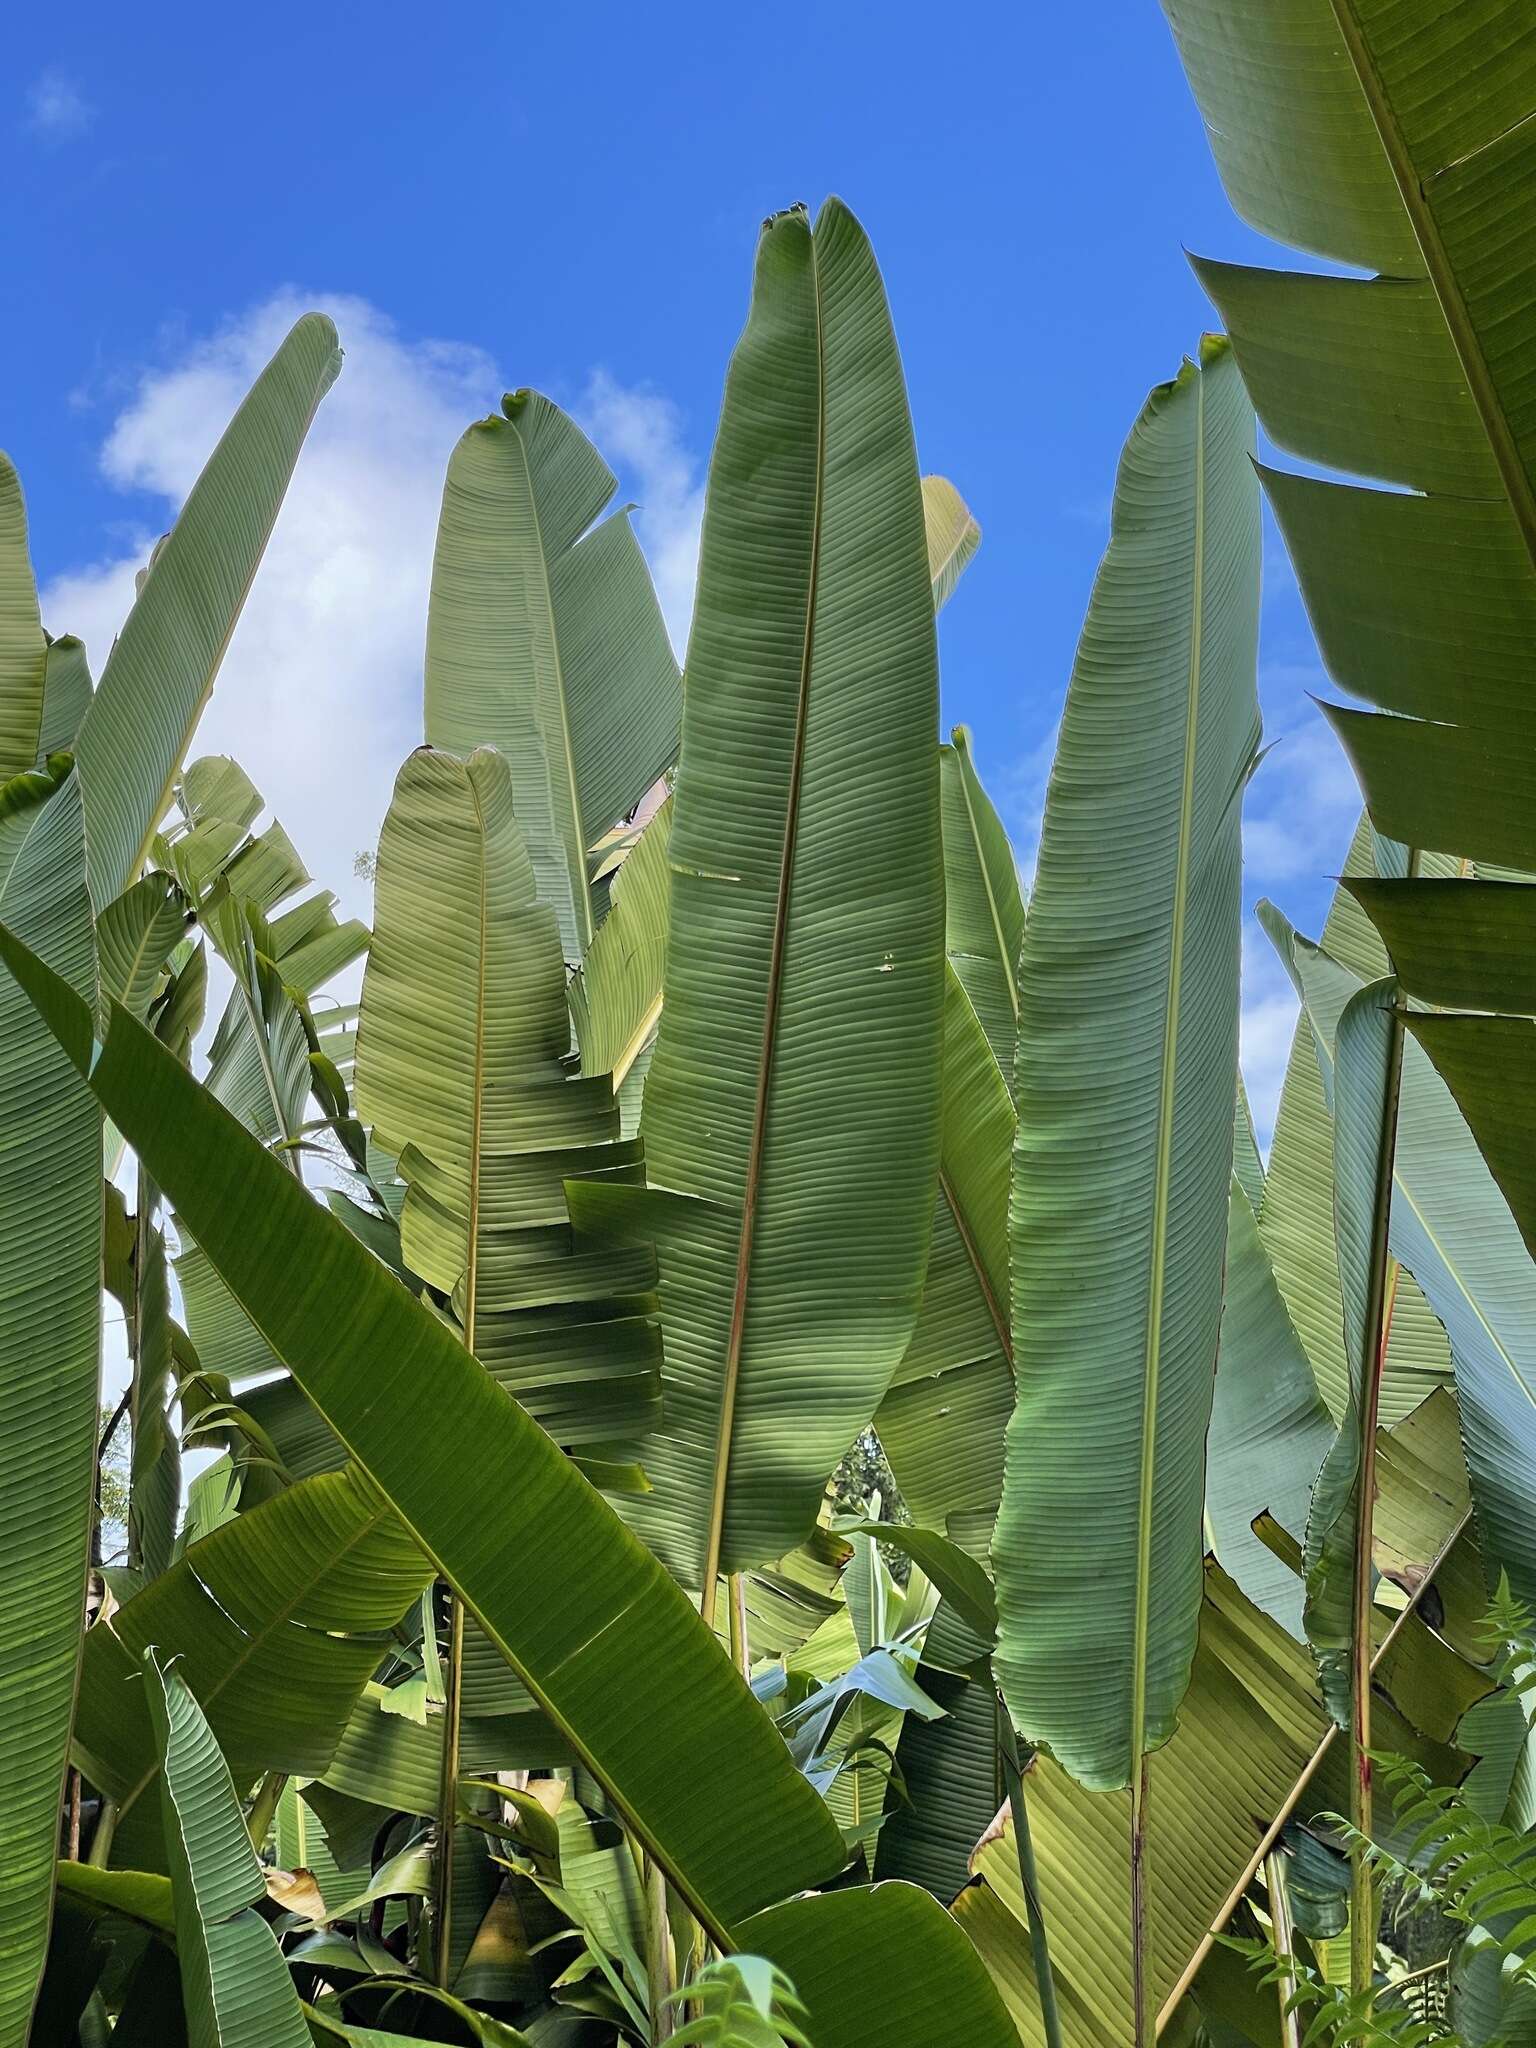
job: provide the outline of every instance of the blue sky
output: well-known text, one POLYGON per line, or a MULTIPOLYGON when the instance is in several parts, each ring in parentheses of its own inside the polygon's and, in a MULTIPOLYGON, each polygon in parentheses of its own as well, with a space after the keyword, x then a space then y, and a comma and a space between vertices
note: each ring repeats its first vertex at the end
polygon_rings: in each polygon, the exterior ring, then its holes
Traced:
MULTIPOLYGON (((352 893, 351 852, 372 843, 397 759, 417 737, 420 649, 436 492, 456 432, 511 385, 537 385, 584 416, 635 499, 674 628, 683 628, 702 481, 725 360, 744 313, 756 224, 772 208, 838 191, 865 220, 882 262, 904 351, 922 462, 953 477, 982 521, 986 542, 942 626, 946 718, 972 724, 983 772, 1027 856, 1071 656, 1105 527, 1117 450, 1149 384, 1168 376, 1211 318, 1182 251, 1274 260, 1226 207, 1156 0, 1109 0, 1097 9, 829 5, 797 15, 748 6, 299 8, 278 0, 253 19, 206 7, 107 8, 91 0, 60 21, 35 10, 16 25, 0 127, 10 226, 0 437, 22 469, 50 629, 82 631, 99 665, 150 540, 164 527, 237 399, 294 312, 320 302, 337 316, 349 362, 317 425, 199 744, 238 751, 324 882, 352 893)), ((1277 540, 1270 534, 1261 692, 1273 753, 1249 798, 1249 898, 1268 892, 1315 930, 1355 811, 1351 780, 1305 693, 1326 688, 1277 540)), ((1255 931, 1246 955, 1245 1062, 1262 1114, 1272 1103, 1293 1011, 1282 978, 1255 931)))

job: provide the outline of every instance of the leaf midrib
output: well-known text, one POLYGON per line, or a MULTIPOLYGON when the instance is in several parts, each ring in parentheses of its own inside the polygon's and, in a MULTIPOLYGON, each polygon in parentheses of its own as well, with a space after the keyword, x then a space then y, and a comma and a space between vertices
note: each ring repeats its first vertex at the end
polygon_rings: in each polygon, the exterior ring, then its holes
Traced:
POLYGON ((970 764, 967 752, 956 745, 956 760, 972 843, 990 915, 1016 1029, 1020 1018, 1020 1000, 1018 988, 1018 961, 1010 962, 998 903, 982 842, 970 788, 970 764))

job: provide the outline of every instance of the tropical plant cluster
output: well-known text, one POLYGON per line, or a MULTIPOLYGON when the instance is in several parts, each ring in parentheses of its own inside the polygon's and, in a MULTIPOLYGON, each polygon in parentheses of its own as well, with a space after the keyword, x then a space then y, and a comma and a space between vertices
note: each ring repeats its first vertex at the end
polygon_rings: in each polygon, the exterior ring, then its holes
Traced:
POLYGON ((340 348, 327 318, 302 318, 261 374, 150 563, 100 674, 38 608, 19 479, 0 466, 0 1654, 0 2048, 711 2044, 719 2048, 1133 2048, 1536 2039, 1536 1090, 1531 1089, 1536 779, 1524 689, 1536 628, 1536 36, 1517 0, 1163 0, 1227 190, 1243 218, 1335 271, 1196 264, 1222 321, 1133 421, 1061 724, 1029 893, 963 724, 939 740, 939 623, 982 539, 960 489, 921 470, 885 290, 863 227, 839 201, 765 221, 710 464, 694 613, 681 670, 612 470, 572 417, 526 389, 468 428, 449 459, 431 575, 421 725, 367 860, 372 922, 343 915, 237 761, 196 753, 195 730, 340 348), (1262 910, 1301 1009, 1267 1158, 1238 1079, 1242 793, 1263 762, 1256 671, 1263 498, 1278 518, 1343 707, 1324 707, 1360 776, 1365 810, 1319 937, 1262 910), (127 1332, 129 1385, 102 1406, 103 1298, 127 1332), (1299 469, 1256 462, 1257 426, 1299 469))

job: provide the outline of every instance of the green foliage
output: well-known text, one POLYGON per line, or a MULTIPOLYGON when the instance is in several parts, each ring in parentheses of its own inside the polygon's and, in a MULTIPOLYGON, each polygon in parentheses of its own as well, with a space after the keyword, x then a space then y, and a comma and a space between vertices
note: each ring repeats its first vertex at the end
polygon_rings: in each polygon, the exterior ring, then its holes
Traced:
POLYGON ((806 2017, 787 1978, 763 1957, 736 1955, 707 1964, 684 1990, 670 1995, 667 2002, 690 2016, 669 2036, 675 2048, 815 2048, 799 2023, 806 2017))

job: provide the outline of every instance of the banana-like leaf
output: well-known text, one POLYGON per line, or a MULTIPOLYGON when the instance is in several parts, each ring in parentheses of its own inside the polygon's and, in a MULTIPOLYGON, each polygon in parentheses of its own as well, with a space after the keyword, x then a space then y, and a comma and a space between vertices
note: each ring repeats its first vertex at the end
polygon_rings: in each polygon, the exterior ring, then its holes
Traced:
POLYGON ((1239 1072, 1234 1116, 1234 1146, 1233 1171, 1249 1202, 1256 1219, 1264 1200, 1266 1176, 1265 1166, 1259 1151, 1249 1103, 1243 1079, 1239 1072))
POLYGON ((954 485, 945 477, 930 475, 922 477, 922 493, 929 566, 935 613, 943 608, 978 549, 982 538, 982 530, 954 485))
MULTIPOLYGON (((1412 488, 1369 491, 1277 471, 1265 477, 1330 674, 1354 696, 1394 716, 1330 708, 1379 829, 1408 846, 1536 869, 1536 753, 1528 712, 1529 651, 1536 633, 1536 444, 1526 383, 1536 334, 1533 282, 1536 50, 1519 0, 1491 0, 1450 34, 1437 0, 1280 0, 1264 9, 1235 0, 1164 0, 1233 204, 1262 232, 1380 275, 1345 279, 1203 264, 1202 275, 1222 311, 1261 419, 1277 442, 1314 464, 1412 488)), ((1520 1068, 1502 1064, 1499 1035, 1472 1032, 1444 1042, 1461 1046, 1462 1096, 1480 1140, 1500 1150, 1491 1122, 1520 1068), (1470 1069, 1483 1056, 1495 1062, 1474 1083, 1470 1069)), ((1401 927, 1415 915, 1406 883, 1395 938, 1407 954, 1421 950, 1401 927)), ((1431 951, 1447 941, 1442 924, 1423 936, 1431 951)))
POLYGON ((25 506, 18 475, 8 458, 0 454, 0 783, 32 770, 39 760, 47 666, 47 642, 42 627, 29 552, 25 506))
POLYGON ((817 2048, 887 2048, 893 2040, 908 2039, 930 2048, 1017 2048, 1017 2036, 999 1993, 968 1940, 932 1898, 916 1886, 893 1882, 790 1901, 755 1916, 740 1929, 740 1947, 768 1958, 789 1977, 806 2012, 806 2033, 817 2048))
POLYGON ((827 1880, 843 1862, 841 1835, 690 1603, 551 1442, 467 1352, 458 1337, 347 1232, 125 1012, 114 1011, 104 1045, 93 1046, 91 1008, 10 934, 0 930, 0 951, 218 1270, 224 1283, 590 1769, 708 1927, 720 1931, 774 1898, 827 1880), (493 1515, 464 1474, 479 1470, 509 1475, 493 1515), (418 1405, 422 1388, 432 1388, 433 1430, 422 1435, 418 1405))
POLYGON ((977 1011, 1003 1075, 1011 1087, 1019 1018, 1018 971, 1026 914, 1015 859, 1004 828, 975 771, 968 728, 955 727, 950 744, 941 747, 941 783, 946 886, 946 946, 951 963, 977 1011))
POLYGON ((160 975, 178 942, 186 935, 189 907, 173 877, 157 871, 141 878, 105 908, 97 919, 98 976, 102 1000, 114 999, 142 1021, 157 988, 160 975))
POLYGON ((611 1075, 617 1092, 655 1037, 661 1011, 669 910, 669 845, 673 804, 668 798, 650 819, 613 881, 608 914, 569 990, 570 1006, 584 1072, 611 1075))
POLYGON ((50 754, 72 750, 94 693, 84 646, 76 636, 65 634, 48 645, 42 723, 38 746, 38 766, 42 765, 50 754))
POLYGON ((562 1185, 569 1175, 639 1179, 638 1147, 621 1139, 611 1083, 601 1071, 571 1078, 565 968, 553 909, 536 899, 534 869, 513 812, 514 780, 504 756, 483 748, 468 759, 419 748, 402 766, 379 841, 374 938, 364 983, 356 1052, 356 1105, 406 1182, 400 1244, 407 1267, 451 1298, 468 1344, 510 1392, 551 1427, 565 1420, 567 1441, 642 1436, 659 1413, 660 1342, 653 1315, 654 1261, 643 1252, 615 1261, 574 1242, 562 1185))
POLYGON ((1011 1203, 1013 1331, 1020 1390, 993 1549, 1001 1622, 997 1672, 1017 1727, 1087 1785, 1108 1789, 1135 1784, 1145 1756, 1172 1735, 1194 1655, 1200 1608, 1204 1455, 1214 1384, 1231 1161, 1238 1000, 1240 799, 1257 747, 1258 500, 1251 469, 1252 415, 1226 343, 1207 340, 1200 361, 1152 394, 1122 457, 1109 550, 1099 573, 1064 713, 1024 946, 1017 1079, 1020 1114, 1011 1203))
POLYGON ((1003 1434, 1013 1403, 1012 1340, 1008 1317, 1008 1186, 1015 1121, 1008 1090, 971 1001, 952 965, 946 976, 943 1058, 943 1130, 940 1192, 935 1205, 932 1245, 917 1325, 893 1383, 876 1414, 876 1427, 912 1516, 985 1556, 1001 1491, 1003 1434))
POLYGON ((75 751, 84 804, 93 904, 102 909, 133 880, 169 801, 175 776, 249 589, 314 411, 341 367, 335 328, 326 317, 312 313, 301 318, 257 380, 216 447, 154 562, 116 641, 79 730, 75 751))
POLYGON ((1230 1198, 1222 1321, 1208 1455, 1206 1507, 1216 1556, 1247 1597, 1299 1639, 1302 1634, 1302 1586, 1294 1574, 1253 1531, 1253 1522, 1266 1512, 1295 1539, 1303 1536, 1314 1481, 1336 1432, 1276 1284, 1247 1193, 1235 1179, 1230 1198))
POLYGON ((1384 1168, 1381 1149, 1392 1144, 1391 981, 1363 986, 1345 1006, 1336 1025, 1333 1082, 1336 1235, 1350 1373, 1349 1394, 1340 1426, 1319 1471, 1305 1534, 1306 1634, 1318 1658, 1322 1694, 1339 1726, 1350 1726, 1352 1653, 1355 1639, 1354 1592, 1355 1556, 1361 1509, 1361 1427, 1375 1361, 1370 1305, 1377 1191, 1384 1168))
MULTIPOLYGON (((0 977, 0 1292, 0 1538, 0 1708, 13 1732, 0 1785, 0 2039, 23 2039, 46 1947, 59 1809, 83 1617, 98 1404, 102 1240, 100 1111, 14 981, 0 977)), ((95 1004, 96 988, 79 780, 69 772, 51 797, 6 821, 17 844, 7 873, 0 863, 0 916, 65 977, 78 997, 95 1004)))
MULTIPOLYGON (((1304 1012, 1298 1017, 1287 1064, 1259 1214, 1260 1234, 1284 1302, 1332 1415, 1342 1415, 1349 1379, 1343 1333, 1343 1308, 1335 1244, 1333 1131, 1313 1029, 1304 1012)), ((1448 1383, 1452 1366, 1444 1332, 1411 1274, 1397 1273, 1381 1396, 1380 1418, 1390 1426, 1412 1412, 1437 1385, 1448 1383)), ((1364 982, 1378 979, 1391 971, 1386 951, 1353 897, 1354 877, 1375 874, 1375 850, 1368 819, 1361 817, 1344 864, 1345 886, 1336 891, 1322 937, 1323 948, 1364 982)), ((1457 864, 1432 854, 1423 858, 1424 871, 1446 872, 1457 864)))
POLYGON ((160 1758, 164 1831, 168 1848, 189 2048, 309 2048, 309 2031, 286 1962, 271 1928, 256 1909, 266 1898, 266 1883, 249 1836, 228 1765, 180 1670, 163 1664, 154 1647, 145 1649, 141 1662, 145 1708, 160 1758))
POLYGON ((1413 1018, 1408 1027, 1454 1096, 1532 1254, 1536 1258, 1536 1186, 1532 1148, 1536 1133, 1536 1093, 1532 1086, 1532 1051, 1536 1044, 1536 1032, 1529 1016, 1445 1017, 1413 1018))
POLYGON ((428 1581, 430 1569, 379 1495, 355 1470, 303 1480, 188 1547, 181 1559, 87 1634, 75 1728, 76 1749, 92 1783, 119 1802, 115 1860, 141 1868, 163 1868, 154 1795, 158 1758, 141 1688, 130 1681, 148 1646, 175 1656, 244 1791, 263 1770, 322 1774, 380 1655, 376 1632, 394 1627, 428 1581))
MULTIPOLYGON (((1528 1510, 1536 1474, 1536 1267, 1454 1101, 1412 1034, 1405 1048, 1398 1120, 1390 1242, 1392 1253, 1414 1277, 1447 1332, 1455 1370, 1462 1433, 1485 1562, 1495 1576, 1503 1568, 1522 1601, 1536 1596, 1536 1534, 1528 1510)), ((1275 912, 1264 917, 1301 989, 1325 1071, 1331 1070, 1339 1017, 1361 982, 1348 968, 1294 933, 1275 912)))
POLYGON ((466 756, 484 744, 498 748, 511 766, 514 807, 532 855, 539 899, 556 909, 565 959, 579 964, 595 931, 587 851, 616 819, 627 814, 676 757, 682 686, 649 574, 625 509, 604 520, 617 480, 577 425, 546 397, 526 389, 503 399, 503 412, 468 428, 449 462, 433 569, 426 658, 425 731, 429 745, 466 756))
POLYGON ((644 1099, 647 1190, 571 1184, 577 1227, 659 1247, 665 1353, 665 1419, 641 1454, 655 1490, 628 1517, 679 1578, 713 1605, 714 1574, 769 1563, 810 1534, 827 1476, 882 1397, 912 1333, 928 1248, 938 1159, 943 893, 935 729, 937 666, 920 488, 902 375, 881 280, 864 231, 835 199, 812 227, 800 209, 772 218, 760 236, 751 316, 731 362, 709 481, 670 846, 671 898, 664 1009, 644 1099))

